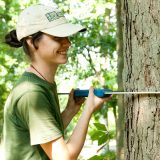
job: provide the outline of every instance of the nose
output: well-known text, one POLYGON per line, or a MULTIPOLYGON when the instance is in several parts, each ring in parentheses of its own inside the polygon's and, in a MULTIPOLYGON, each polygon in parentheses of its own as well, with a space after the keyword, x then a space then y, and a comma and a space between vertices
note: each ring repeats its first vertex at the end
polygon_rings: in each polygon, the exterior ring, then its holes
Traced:
POLYGON ((70 47, 71 45, 71 43, 68 37, 65 37, 62 42, 62 45, 65 46, 70 47))

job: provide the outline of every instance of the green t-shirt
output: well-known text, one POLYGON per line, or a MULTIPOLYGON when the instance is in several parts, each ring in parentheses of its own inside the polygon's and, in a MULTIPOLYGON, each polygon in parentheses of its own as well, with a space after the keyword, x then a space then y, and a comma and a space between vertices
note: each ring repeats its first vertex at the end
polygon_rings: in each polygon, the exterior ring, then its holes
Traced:
POLYGON ((6 157, 5 160, 47 160, 49 159, 44 152, 40 146, 40 144, 46 143, 50 141, 54 140, 62 136, 63 136, 64 132, 63 125, 60 112, 59 103, 57 93, 56 85, 54 82, 53 84, 43 80, 34 74, 33 73, 25 72, 20 79, 10 94, 6 102, 4 109, 4 125, 3 134, 5 154, 6 157))

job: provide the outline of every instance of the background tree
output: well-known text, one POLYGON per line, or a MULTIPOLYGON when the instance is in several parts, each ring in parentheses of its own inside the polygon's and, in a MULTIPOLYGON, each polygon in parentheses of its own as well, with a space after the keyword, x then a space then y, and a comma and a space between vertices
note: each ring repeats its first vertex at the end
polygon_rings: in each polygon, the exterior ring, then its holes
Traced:
MULTIPOLYGON (((159 16, 160 6, 160 1, 155 1, 149 0, 137 1, 123 0, 124 28, 124 43, 123 47, 124 51, 124 69, 123 82, 125 91, 160 91, 160 44, 159 46, 160 38, 160 20, 159 16)), ((125 95, 126 113, 126 127, 125 132, 126 160, 160 160, 160 95, 153 95, 149 94, 147 95, 125 95)))

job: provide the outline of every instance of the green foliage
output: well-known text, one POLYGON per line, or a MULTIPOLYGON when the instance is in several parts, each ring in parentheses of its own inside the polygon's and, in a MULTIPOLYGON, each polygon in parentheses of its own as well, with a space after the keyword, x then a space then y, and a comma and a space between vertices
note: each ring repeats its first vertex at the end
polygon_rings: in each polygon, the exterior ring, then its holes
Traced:
POLYGON ((109 138, 109 135, 105 125, 103 124, 98 123, 94 123, 94 124, 96 128, 96 130, 93 130, 95 131, 91 133, 91 138, 93 141, 97 140, 98 141, 98 145, 99 145, 103 144, 107 142, 109 138))
POLYGON ((94 124, 97 129, 98 130, 106 132, 107 130, 106 126, 103 124, 98 123, 94 123, 94 124))
POLYGON ((11 30, 15 28, 16 20, 18 15, 22 8, 29 5, 29 4, 36 3, 36 0, 33 0, 29 2, 21 2, 21 3, 17 0, 14 1, 10 0, 0 0, 0 63, 0 112, 0 134, 1 132, 2 125, 3 109, 7 96, 13 87, 18 78, 24 70, 27 64, 25 60, 25 57, 23 52, 22 49, 14 49, 7 46, 4 42, 4 38, 7 33, 11 30))
POLYGON ((87 160, 103 160, 104 158, 104 156, 100 156, 96 155, 92 157, 87 160))
MULTIPOLYGON (((111 22, 111 16, 115 17, 114 16, 111 9, 106 1, 99 1, 95 0, 91 2, 92 1, 76 1, 76 5, 71 4, 69 0, 66 0, 64 5, 57 0, 57 4, 66 12, 68 13, 67 15, 71 13, 76 13, 71 15, 70 20, 75 23, 79 23, 86 27, 87 31, 84 33, 77 34, 70 38, 72 42, 72 47, 69 52, 69 61, 67 65, 63 66, 59 69, 59 73, 64 75, 63 80, 61 76, 59 81, 70 80, 73 75, 75 79, 73 86, 80 88, 89 88, 90 85, 94 85, 95 88, 108 88, 113 90, 117 90, 116 80, 116 76, 117 72, 116 67, 117 66, 116 59, 116 55, 115 51, 116 49, 115 22, 111 22), (81 12, 81 8, 83 8, 83 12, 81 12), (78 21, 80 17, 81 21, 78 21), (99 10, 100 7, 101 13, 99 10), (70 8, 70 10, 67 9, 70 8)), ((93 141, 98 141, 98 145, 102 145, 106 143, 108 145, 109 140, 115 137, 115 129, 108 132, 99 129, 91 128, 90 126, 89 133, 90 136, 93 141)), ((94 118, 95 124, 102 126, 101 125, 99 119, 105 118, 107 123, 110 123, 108 117, 108 108, 112 107, 115 112, 116 110, 117 100, 114 96, 113 99, 110 103, 104 105, 102 109, 94 114, 94 118)), ((113 114, 116 116, 116 113, 113 114)), ((76 123, 76 121, 73 122, 76 123)))
POLYGON ((111 151, 109 151, 104 155, 96 155, 88 159, 89 160, 116 160, 116 157, 115 152, 111 151))
POLYGON ((106 146, 104 145, 108 145, 108 143, 110 140, 115 138, 115 131, 111 130, 108 131, 107 127, 103 124, 99 123, 94 123, 94 129, 90 131, 90 133, 92 141, 98 141, 98 144, 99 146, 103 144, 103 147, 100 149, 102 149, 106 146))

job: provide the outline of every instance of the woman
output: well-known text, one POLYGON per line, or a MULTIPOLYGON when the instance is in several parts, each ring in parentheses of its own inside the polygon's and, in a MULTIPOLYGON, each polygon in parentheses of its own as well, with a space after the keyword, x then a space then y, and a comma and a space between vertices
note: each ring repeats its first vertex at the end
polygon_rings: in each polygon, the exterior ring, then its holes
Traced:
POLYGON ((84 31, 84 27, 68 23, 61 11, 55 8, 38 4, 40 5, 34 5, 24 10, 20 15, 17 24, 16 30, 11 31, 6 37, 6 43, 13 47, 19 47, 23 46, 24 51, 30 59, 30 66, 21 77, 7 99, 4 110, 4 143, 6 160, 46 160, 50 159, 59 160, 76 160, 84 144, 89 123, 92 113, 101 107, 103 103, 109 100, 111 98, 99 98, 94 95, 93 91, 93 87, 90 86, 89 95, 86 101, 84 110, 71 136, 67 142, 64 141, 64 130, 77 112, 79 111, 80 107, 84 101, 84 98, 74 98, 73 93, 73 89, 70 93, 68 103, 66 108, 61 114, 60 111, 56 87, 54 79, 58 65, 67 63, 67 52, 71 44, 68 38, 68 36, 72 35, 80 31, 84 31))

